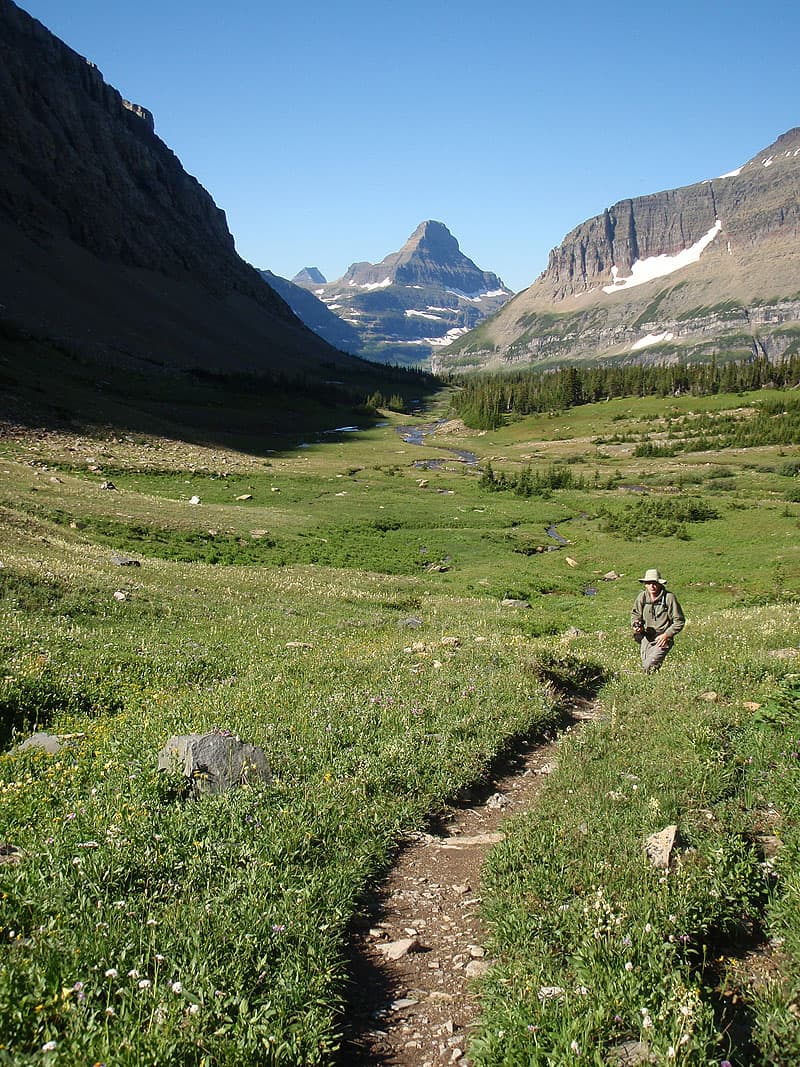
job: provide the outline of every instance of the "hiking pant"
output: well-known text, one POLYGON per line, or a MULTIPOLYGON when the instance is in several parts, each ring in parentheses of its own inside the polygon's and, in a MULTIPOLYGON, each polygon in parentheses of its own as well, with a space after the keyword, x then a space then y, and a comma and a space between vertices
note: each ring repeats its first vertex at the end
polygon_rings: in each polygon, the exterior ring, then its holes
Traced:
POLYGON ((643 672, 647 674, 655 672, 659 669, 672 646, 672 642, 663 648, 652 642, 644 635, 640 642, 640 653, 643 672))

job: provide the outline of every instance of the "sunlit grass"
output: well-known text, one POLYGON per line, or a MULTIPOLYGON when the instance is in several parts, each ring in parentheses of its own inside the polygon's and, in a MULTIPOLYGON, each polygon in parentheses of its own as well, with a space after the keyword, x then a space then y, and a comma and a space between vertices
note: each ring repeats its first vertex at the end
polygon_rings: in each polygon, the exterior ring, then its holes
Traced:
MULTIPOLYGON (((386 427, 259 456, 162 439, 60 435, 7 439, 0 450, 1 677, 0 841, 20 851, 20 862, 0 866, 0 1061, 231 1063, 331 1063, 340 1037, 346 930, 366 886, 384 869, 398 840, 486 770, 515 737, 535 736, 557 720, 551 679, 603 682, 601 722, 562 742, 558 768, 537 811, 521 819, 489 863, 487 908, 498 964, 484 986, 485 1018, 472 1055, 477 1064, 591 1061, 626 1040, 643 1039, 664 1061, 713 1062, 727 1055, 726 959, 749 937, 783 938, 782 982, 756 992, 738 979, 737 996, 756 1012, 752 1041, 779 1061, 787 1052, 800 946, 792 905, 796 871, 793 725, 779 728, 790 698, 759 724, 747 706, 769 706, 796 669, 800 560, 797 507, 786 496, 797 451, 773 448, 662 460, 633 457, 631 445, 599 447, 590 440, 658 415, 657 401, 613 401, 517 423, 493 433, 444 436, 419 448, 386 427), (171 734, 227 728, 266 750, 273 783, 191 804, 177 782, 156 772, 157 752, 171 734), (643 569, 657 564, 681 599, 689 621, 659 677, 642 678, 626 621, 643 569), (441 448, 462 448, 509 471, 571 459, 587 485, 527 498, 482 490, 478 471, 441 448), (629 540, 608 529, 604 514, 625 510, 644 490, 663 500, 700 497, 718 516, 687 524, 687 538, 652 537, 645 523, 629 540), (671 822, 679 824, 681 863, 674 876, 655 875, 642 860, 642 836, 671 822), (757 837, 772 810, 779 816, 780 861, 765 873, 757 837), (55 756, 11 747, 37 727, 66 738, 55 756), (438 470, 415 465, 423 458, 444 460, 438 470)), ((724 410, 743 398, 670 399, 681 410, 724 410)))

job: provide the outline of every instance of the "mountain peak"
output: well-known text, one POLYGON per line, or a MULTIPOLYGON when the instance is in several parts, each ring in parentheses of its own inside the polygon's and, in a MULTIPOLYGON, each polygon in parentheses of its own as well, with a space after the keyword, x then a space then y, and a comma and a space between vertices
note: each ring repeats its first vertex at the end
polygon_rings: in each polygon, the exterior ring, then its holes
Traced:
POLYGON ((326 278, 318 268, 314 266, 306 266, 290 280, 296 285, 302 286, 317 285, 322 285, 326 284, 326 278))
POLYGON ((421 222, 399 251, 389 254, 378 264, 363 262, 353 263, 340 282, 352 286, 383 288, 392 285, 411 287, 430 286, 446 288, 474 298, 482 293, 503 291, 507 296, 511 295, 497 275, 483 271, 470 259, 461 252, 458 242, 443 223, 431 220, 421 222))
MULTIPOLYGON (((502 305, 512 295, 496 274, 482 270, 460 251, 458 242, 442 222, 428 220, 421 222, 399 250, 389 254, 377 264, 363 261, 352 263, 343 277, 314 289, 314 293, 348 324, 355 328, 364 342, 358 354, 383 362, 420 363, 428 360, 434 348, 443 346, 471 328, 502 305)), ((300 282, 308 290, 313 284, 300 282)))
POLYGON ((406 252, 411 253, 417 250, 423 250, 433 258, 446 262, 460 253, 459 243, 443 223, 431 220, 421 222, 401 250, 401 255, 406 252))

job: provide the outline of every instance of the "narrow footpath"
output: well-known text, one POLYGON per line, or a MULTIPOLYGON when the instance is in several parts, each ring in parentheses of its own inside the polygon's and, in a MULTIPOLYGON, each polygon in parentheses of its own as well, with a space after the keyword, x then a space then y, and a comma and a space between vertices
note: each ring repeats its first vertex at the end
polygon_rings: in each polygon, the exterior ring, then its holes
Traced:
MULTIPOLYGON (((356 928, 352 948, 353 985, 341 1062, 344 1067, 439 1067, 446 1064, 468 1067, 467 1047, 469 1031, 477 1016, 479 1006, 470 985, 491 966, 484 947, 486 934, 480 921, 481 866, 490 848, 503 838, 502 825, 507 816, 530 809, 556 761, 557 742, 528 744, 507 761, 500 774, 480 796, 476 794, 453 806, 430 832, 415 834, 401 850, 394 867, 372 898, 369 913, 356 928)), ((567 732, 600 715, 597 702, 574 700, 567 708, 567 732)))

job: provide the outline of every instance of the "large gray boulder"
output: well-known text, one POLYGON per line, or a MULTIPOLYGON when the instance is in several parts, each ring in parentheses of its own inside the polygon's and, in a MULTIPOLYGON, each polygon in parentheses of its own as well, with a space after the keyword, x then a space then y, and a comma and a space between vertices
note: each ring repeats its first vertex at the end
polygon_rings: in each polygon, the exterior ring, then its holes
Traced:
POLYGON ((158 759, 158 769, 181 773, 190 781, 192 793, 196 796, 219 793, 254 781, 271 781, 272 776, 265 754, 261 748, 242 741, 239 737, 225 730, 215 730, 205 734, 195 734, 172 736, 160 751, 158 759))

